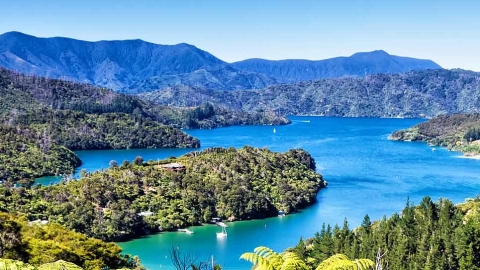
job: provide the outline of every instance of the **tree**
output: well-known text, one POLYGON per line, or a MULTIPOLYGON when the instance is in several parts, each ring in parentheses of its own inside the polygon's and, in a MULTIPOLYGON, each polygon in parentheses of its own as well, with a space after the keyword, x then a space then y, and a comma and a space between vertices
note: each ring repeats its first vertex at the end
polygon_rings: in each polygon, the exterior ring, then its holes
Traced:
POLYGON ((189 252, 185 253, 185 254, 181 252, 180 248, 178 246, 176 247, 172 244, 170 251, 169 250, 171 260, 173 265, 176 270, 221 270, 221 265, 214 265, 213 258, 211 263, 208 261, 202 261, 198 262, 198 256, 193 254, 189 252))
POLYGON ((112 159, 109 163, 109 166, 113 168, 119 167, 118 166, 118 165, 117 161, 113 160, 112 159))
POLYGON ((360 242, 360 253, 355 255, 357 255, 361 257, 369 257, 373 255, 375 251, 374 249, 372 237, 372 224, 370 219, 368 215, 365 215, 365 216, 358 231, 357 237, 354 239, 358 239, 360 242))
POLYGON ((144 161, 143 157, 139 156, 138 156, 134 159, 133 163, 136 165, 142 165, 144 161))
POLYGON ((267 247, 256 247, 254 253, 250 252, 242 254, 240 258, 251 262, 256 270, 297 270, 308 269, 308 267, 302 259, 298 257, 295 253, 291 252, 284 252, 280 254, 274 251, 267 247))
POLYGON ((298 244, 292 249, 292 252, 295 252, 301 259, 305 261, 307 258, 307 249, 302 237, 301 237, 298 244))
POLYGON ((8 215, 4 214, 0 214, 0 257, 4 258, 8 258, 11 252, 17 253, 19 251, 17 250, 21 245, 21 237, 20 233, 21 227, 14 221, 10 219, 8 215))

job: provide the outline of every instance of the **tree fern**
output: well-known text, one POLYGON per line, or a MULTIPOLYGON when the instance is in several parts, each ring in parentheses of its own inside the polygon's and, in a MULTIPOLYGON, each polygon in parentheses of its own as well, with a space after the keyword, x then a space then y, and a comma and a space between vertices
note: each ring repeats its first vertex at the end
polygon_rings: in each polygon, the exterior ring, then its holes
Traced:
POLYGON ((38 267, 33 266, 27 263, 21 261, 8 259, 4 259, 0 258, 0 270, 82 270, 84 269, 72 263, 61 260, 52 263, 48 263, 41 265, 38 267))
POLYGON ((374 262, 368 259, 362 259, 350 260, 346 255, 342 254, 336 254, 323 261, 315 270, 364 270, 373 269, 374 265, 374 262))
POLYGON ((0 270, 36 270, 36 268, 35 267, 21 261, 14 260, 8 259, 4 259, 0 258, 0 270))
POLYGON ((51 263, 44 264, 38 267, 38 270, 82 270, 84 269, 70 262, 62 261, 64 260, 61 260, 51 263))
POLYGON ((299 270, 308 269, 308 268, 304 261, 299 258, 295 253, 291 252, 285 252, 280 254, 267 247, 256 247, 253 253, 251 252, 242 254, 240 258, 248 261, 252 263, 256 270, 299 270))

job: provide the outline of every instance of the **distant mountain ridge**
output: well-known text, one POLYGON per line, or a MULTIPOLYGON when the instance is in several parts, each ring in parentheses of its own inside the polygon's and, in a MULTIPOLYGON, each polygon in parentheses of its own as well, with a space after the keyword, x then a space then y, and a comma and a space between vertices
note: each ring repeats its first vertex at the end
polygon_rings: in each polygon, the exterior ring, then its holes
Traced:
POLYGON ((223 91, 215 91, 191 87, 177 87, 141 94, 142 97, 160 104, 167 104, 181 106, 192 106, 207 102, 215 104, 221 103, 233 109, 241 109, 249 112, 266 110, 273 111, 285 115, 314 115, 344 117, 391 117, 414 118, 430 118, 441 114, 466 113, 480 113, 480 73, 461 70, 441 70, 423 70, 392 74, 380 74, 368 75, 362 78, 347 77, 274 85, 261 90, 223 91))
POLYGON ((18 72, 26 74, 71 80, 78 82, 88 83, 122 92, 137 93, 185 85, 213 90, 261 89, 273 84, 334 77, 357 76, 374 73, 391 73, 422 69, 442 68, 432 61, 392 56, 382 51, 355 54, 350 57, 339 57, 320 61, 300 60, 288 60, 272 61, 257 59, 250 59, 230 64, 201 49, 185 43, 174 45, 160 45, 137 39, 133 40, 101 41, 91 42, 62 37, 40 38, 18 32, 8 32, 0 35, 0 66, 18 72))
POLYGON ((47 38, 39 38, 16 32, 10 32, 0 35, 0 65, 8 69, 27 74, 72 80, 82 82, 91 83, 116 90, 120 90, 142 78, 149 78, 154 76, 182 74, 226 64, 209 53, 187 44, 170 45, 159 45, 138 40, 89 42, 61 37, 47 38))
POLYGON ((261 73, 267 76, 270 76, 281 82, 289 83, 294 82, 312 80, 316 80, 324 78, 334 78, 348 76, 362 76, 380 73, 397 73, 406 72, 414 70, 433 69, 441 69, 442 67, 430 60, 425 60, 391 55, 382 50, 378 50, 371 52, 356 53, 349 57, 339 57, 317 61, 297 59, 283 60, 248 59, 243 61, 232 63, 232 66, 240 70, 261 73))

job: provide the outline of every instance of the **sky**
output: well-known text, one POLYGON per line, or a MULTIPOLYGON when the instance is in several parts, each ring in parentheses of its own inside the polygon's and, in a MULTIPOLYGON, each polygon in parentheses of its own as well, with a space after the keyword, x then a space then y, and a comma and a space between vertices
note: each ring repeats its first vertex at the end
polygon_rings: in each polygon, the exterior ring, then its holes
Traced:
POLYGON ((391 54, 433 60, 445 68, 458 68, 480 71, 480 0, 437 1, 427 0, 244 0, 85 0, 78 1, 62 0, 4 0, 0 12, 0 33, 17 31, 40 37, 61 36, 90 41, 107 40, 139 39, 160 44, 188 43, 211 53, 224 61, 231 62, 250 58, 279 59, 304 59, 317 60, 382 49, 391 54))

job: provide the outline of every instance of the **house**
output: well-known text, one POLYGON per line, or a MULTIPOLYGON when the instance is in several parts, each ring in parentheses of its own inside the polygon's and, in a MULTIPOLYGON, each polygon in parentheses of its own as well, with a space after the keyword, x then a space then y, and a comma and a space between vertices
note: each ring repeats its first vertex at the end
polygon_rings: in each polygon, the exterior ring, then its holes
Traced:
POLYGON ((140 216, 150 216, 154 214, 153 212, 149 211, 144 211, 137 214, 140 216))
POLYGON ((169 164, 165 164, 159 165, 161 168, 172 171, 181 171, 185 170, 185 165, 178 163, 167 163, 169 164))

